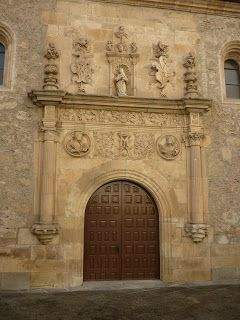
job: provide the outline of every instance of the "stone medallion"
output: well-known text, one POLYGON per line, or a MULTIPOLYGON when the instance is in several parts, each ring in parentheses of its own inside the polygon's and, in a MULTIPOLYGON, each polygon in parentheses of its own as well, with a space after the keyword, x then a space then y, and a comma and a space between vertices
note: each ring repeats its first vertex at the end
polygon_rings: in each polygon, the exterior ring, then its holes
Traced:
POLYGON ((157 151, 159 155, 163 158, 167 160, 173 160, 177 157, 180 152, 180 144, 178 140, 175 136, 169 135, 164 135, 166 136, 162 136, 157 139, 157 151))
POLYGON ((64 144, 65 149, 69 155, 76 157, 81 157, 85 156, 89 153, 91 145, 91 141, 89 135, 81 131, 74 131, 69 133, 65 136, 64 144))

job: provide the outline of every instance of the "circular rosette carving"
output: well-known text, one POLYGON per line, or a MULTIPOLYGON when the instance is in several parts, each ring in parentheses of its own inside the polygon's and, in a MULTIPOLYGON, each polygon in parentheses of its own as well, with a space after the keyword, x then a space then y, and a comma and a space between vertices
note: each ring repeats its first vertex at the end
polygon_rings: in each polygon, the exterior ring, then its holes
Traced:
POLYGON ((169 135, 164 135, 166 136, 162 136, 157 139, 157 151, 159 155, 163 158, 167 160, 173 160, 179 155, 181 147, 180 148, 180 144, 178 140, 175 136, 169 135))
POLYGON ((74 131, 72 132, 67 134, 64 141, 64 147, 68 154, 75 157, 83 157, 87 155, 90 152, 91 142, 89 135, 81 131, 74 131))

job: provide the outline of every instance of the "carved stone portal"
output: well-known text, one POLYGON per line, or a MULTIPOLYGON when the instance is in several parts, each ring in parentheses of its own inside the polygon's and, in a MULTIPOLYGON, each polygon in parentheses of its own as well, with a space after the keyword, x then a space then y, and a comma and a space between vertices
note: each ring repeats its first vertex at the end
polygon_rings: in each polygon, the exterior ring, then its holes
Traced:
POLYGON ((86 91, 86 85, 91 85, 93 80, 92 77, 94 72, 92 64, 92 60, 93 54, 92 56, 90 45, 88 40, 82 38, 78 40, 73 42, 73 57, 74 61, 71 65, 71 72, 73 73, 72 80, 73 82, 77 84, 79 93, 85 93, 86 91))
POLYGON ((137 46, 135 42, 129 43, 128 40, 128 35, 125 30, 124 26, 120 26, 117 32, 115 32, 115 36, 118 40, 118 42, 114 44, 113 41, 108 41, 106 45, 106 53, 109 64, 109 76, 110 82, 109 86, 110 90, 110 95, 125 96, 130 96, 134 95, 134 78, 135 66, 138 60, 139 56, 137 52, 137 46))
POLYGON ((172 160, 176 158, 180 152, 180 144, 176 137, 175 137, 171 135, 165 135, 167 136, 160 137, 158 138, 157 143, 157 150, 159 155, 163 158, 167 160, 172 160))
POLYGON ((81 131, 75 131, 68 134, 67 135, 64 141, 64 147, 68 154, 75 157, 82 157, 88 154, 90 150, 91 145, 91 141, 89 136, 85 133, 81 131))
POLYGON ((155 77, 153 84, 155 84, 158 88, 160 92, 160 96, 162 97, 166 97, 165 89, 170 82, 172 78, 175 74, 174 72, 170 72, 168 65, 168 63, 169 53, 168 55, 169 48, 168 46, 159 41, 156 45, 153 45, 153 48, 154 60, 151 65, 151 75, 155 77))

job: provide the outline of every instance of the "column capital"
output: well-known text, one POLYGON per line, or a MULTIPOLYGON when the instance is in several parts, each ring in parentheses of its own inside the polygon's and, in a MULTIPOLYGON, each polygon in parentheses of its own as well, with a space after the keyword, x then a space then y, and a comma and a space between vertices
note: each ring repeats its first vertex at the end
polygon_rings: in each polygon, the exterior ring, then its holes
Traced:
POLYGON ((188 143, 190 147, 195 146, 201 146, 202 139, 204 138, 204 134, 201 132, 191 132, 191 130, 188 134, 188 143))

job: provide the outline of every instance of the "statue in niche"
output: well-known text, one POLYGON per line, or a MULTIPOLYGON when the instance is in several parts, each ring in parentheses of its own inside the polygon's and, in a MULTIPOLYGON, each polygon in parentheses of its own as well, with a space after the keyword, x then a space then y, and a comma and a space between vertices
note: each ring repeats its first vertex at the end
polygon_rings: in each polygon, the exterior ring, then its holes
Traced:
POLYGON ((173 160, 180 152, 180 145, 176 137, 175 137, 171 135, 167 135, 163 137, 160 137, 157 142, 157 150, 160 156, 168 160, 173 160))
POLYGON ((127 96, 127 87, 128 79, 123 68, 124 67, 120 67, 117 72, 114 81, 115 81, 117 96, 127 96))

